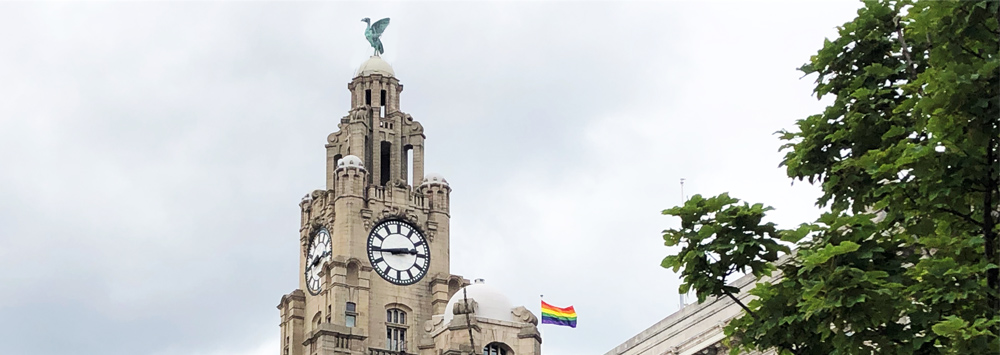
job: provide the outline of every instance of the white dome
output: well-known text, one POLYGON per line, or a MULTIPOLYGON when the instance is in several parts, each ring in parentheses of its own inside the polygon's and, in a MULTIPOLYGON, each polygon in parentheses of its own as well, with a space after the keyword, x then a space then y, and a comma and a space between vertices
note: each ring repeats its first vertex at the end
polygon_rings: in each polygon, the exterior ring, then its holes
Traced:
MULTIPOLYGON (((473 284, 465 287, 468 299, 474 299, 478 305, 477 316, 492 319, 513 322, 514 318, 511 312, 514 308, 509 299, 496 289, 490 286, 486 285, 482 279, 477 279, 473 284)), ((453 310, 455 304, 463 301, 463 291, 460 289, 449 301, 446 307, 444 315, 444 324, 446 325, 450 323, 454 316, 453 310)))
POLYGON ((394 77, 394 71, 390 65, 378 56, 371 56, 368 60, 363 63, 356 72, 356 77, 361 76, 366 76, 374 74, 377 74, 389 77, 394 77))
POLYGON ((447 181, 441 174, 433 173, 428 173, 424 178, 422 184, 436 183, 438 184, 449 185, 447 181))
POLYGON ((354 167, 364 169, 362 161, 360 158, 354 155, 349 155, 340 159, 337 163, 337 170, 345 167, 354 167))

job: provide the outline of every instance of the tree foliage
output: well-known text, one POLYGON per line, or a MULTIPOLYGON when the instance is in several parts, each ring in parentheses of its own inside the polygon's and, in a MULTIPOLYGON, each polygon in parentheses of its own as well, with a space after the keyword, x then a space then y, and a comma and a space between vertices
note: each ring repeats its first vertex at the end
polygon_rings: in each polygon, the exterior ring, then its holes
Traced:
POLYGON ((817 220, 792 230, 780 230, 770 223, 761 223, 768 208, 744 203, 727 195, 693 198, 684 205, 663 211, 682 218, 681 229, 663 231, 667 246, 682 245, 681 253, 666 257, 662 266, 683 270, 682 292, 693 286, 702 301, 706 296, 730 296, 735 290, 725 285, 732 270, 750 270, 760 281, 750 293, 758 298, 745 305, 749 313, 734 320, 725 328, 734 351, 775 349, 793 354, 983 354, 1000 352, 1000 282, 998 278, 1000 171, 998 148, 1000 137, 1000 1, 879 1, 865 1, 856 18, 839 28, 839 38, 825 41, 823 48, 799 70, 816 76, 816 97, 833 96, 834 102, 821 113, 797 121, 796 129, 778 131, 786 153, 782 163, 790 178, 820 184, 823 192, 816 204, 831 209, 817 220), (795 252, 777 268, 774 279, 766 277, 781 248, 780 239, 795 243, 795 252))

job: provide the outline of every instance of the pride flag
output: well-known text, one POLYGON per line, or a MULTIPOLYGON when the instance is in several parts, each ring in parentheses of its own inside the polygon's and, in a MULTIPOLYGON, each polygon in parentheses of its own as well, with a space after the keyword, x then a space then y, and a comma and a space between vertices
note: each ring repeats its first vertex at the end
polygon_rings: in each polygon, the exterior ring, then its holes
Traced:
POLYGON ((541 306, 542 324, 552 324, 572 327, 575 328, 577 319, 577 315, 572 305, 565 308, 561 308, 550 305, 543 301, 541 301, 541 306))

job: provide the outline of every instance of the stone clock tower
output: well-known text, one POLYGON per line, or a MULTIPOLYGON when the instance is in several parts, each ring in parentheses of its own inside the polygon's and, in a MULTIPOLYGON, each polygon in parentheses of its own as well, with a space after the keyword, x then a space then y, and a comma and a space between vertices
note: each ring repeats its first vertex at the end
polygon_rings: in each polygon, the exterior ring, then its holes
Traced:
POLYGON ((494 355, 539 354, 541 341, 533 314, 522 307, 512 308, 506 298, 483 284, 470 285, 470 281, 451 273, 449 262, 449 197, 452 189, 444 178, 435 174, 424 175, 424 131, 421 124, 399 109, 399 97, 403 88, 389 64, 374 55, 359 68, 348 87, 351 94, 351 110, 339 121, 338 130, 326 137, 326 189, 313 191, 302 199, 299 238, 299 288, 280 298, 281 355, 328 355, 337 354, 380 355, 413 354, 428 355, 489 354, 494 355))

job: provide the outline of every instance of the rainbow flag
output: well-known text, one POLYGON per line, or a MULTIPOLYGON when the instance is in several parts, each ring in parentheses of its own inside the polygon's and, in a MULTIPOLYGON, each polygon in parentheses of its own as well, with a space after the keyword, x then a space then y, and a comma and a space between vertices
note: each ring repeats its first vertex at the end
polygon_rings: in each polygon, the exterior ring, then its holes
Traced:
POLYGON ((577 315, 572 305, 565 308, 561 308, 550 305, 543 301, 541 301, 541 306, 542 324, 551 324, 567 326, 574 328, 576 327, 577 315))

